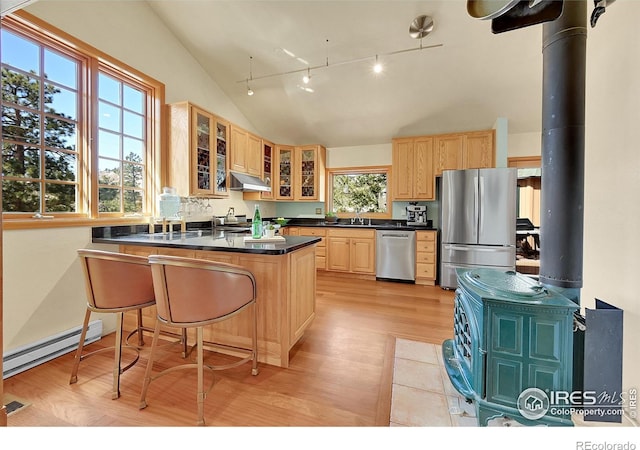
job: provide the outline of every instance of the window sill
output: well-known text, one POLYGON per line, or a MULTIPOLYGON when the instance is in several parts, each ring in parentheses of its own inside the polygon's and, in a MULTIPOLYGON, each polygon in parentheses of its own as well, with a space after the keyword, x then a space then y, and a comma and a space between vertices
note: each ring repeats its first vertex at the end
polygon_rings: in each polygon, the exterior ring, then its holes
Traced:
POLYGON ((117 225, 126 225, 149 224, 149 218, 129 217, 131 218, 103 218, 93 219, 83 218, 61 219, 57 218, 53 219, 3 219, 2 224, 2 230, 9 230, 37 229, 56 228, 87 227, 117 225))

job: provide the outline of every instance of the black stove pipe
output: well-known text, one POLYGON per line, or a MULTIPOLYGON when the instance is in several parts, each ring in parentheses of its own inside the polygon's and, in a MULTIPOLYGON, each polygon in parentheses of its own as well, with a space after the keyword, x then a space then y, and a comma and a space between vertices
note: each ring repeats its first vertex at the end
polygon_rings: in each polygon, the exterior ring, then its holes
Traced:
POLYGON ((543 78, 542 121, 541 256, 539 281, 543 284, 556 288, 579 305, 582 284, 583 254, 584 161, 585 145, 585 81, 586 65, 587 9, 586 0, 565 0, 562 14, 557 20, 543 24, 543 78))

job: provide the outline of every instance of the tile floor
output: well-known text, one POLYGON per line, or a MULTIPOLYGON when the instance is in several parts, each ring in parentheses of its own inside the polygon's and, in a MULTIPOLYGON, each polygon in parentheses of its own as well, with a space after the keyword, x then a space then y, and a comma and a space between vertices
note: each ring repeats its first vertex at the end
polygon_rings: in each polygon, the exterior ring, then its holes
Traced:
MULTIPOLYGON (((390 426, 433 427, 447 427, 454 426, 477 427, 474 406, 467 403, 451 384, 442 362, 441 346, 398 338, 396 342, 390 420, 390 426)), ((591 427, 604 426, 630 426, 624 419, 622 424, 605 424, 598 422, 585 422, 577 415, 574 419, 574 425, 591 427)), ((489 421, 489 426, 523 426, 513 420, 500 418, 489 421)))

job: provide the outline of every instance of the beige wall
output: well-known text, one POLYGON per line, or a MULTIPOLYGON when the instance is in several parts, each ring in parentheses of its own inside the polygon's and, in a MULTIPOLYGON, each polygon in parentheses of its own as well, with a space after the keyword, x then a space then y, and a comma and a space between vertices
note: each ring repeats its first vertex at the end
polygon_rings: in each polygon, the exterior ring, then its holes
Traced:
MULTIPOLYGON (((640 387, 640 359, 636 348, 640 338, 640 305, 636 280, 640 271, 640 260, 635 239, 640 218, 640 203, 634 199, 640 189, 640 156, 634 134, 640 122, 640 110, 637 106, 640 98, 640 35, 634 19, 640 16, 640 2, 616 2, 599 21, 596 29, 589 28, 587 67, 587 128, 586 137, 584 286, 582 292, 582 306, 593 307, 593 299, 597 297, 624 309, 624 388, 640 387)), ((250 125, 175 39, 171 37, 143 3, 127 4, 125 14, 120 3, 74 3, 72 8, 62 2, 45 1, 29 7, 30 11, 167 84, 167 102, 190 99, 249 129, 250 125)), ((80 324, 83 312, 77 305, 84 302, 75 249, 89 244, 89 228, 34 231, 4 231, 5 285, 5 350, 80 324)), ((329 167, 381 164, 390 164, 391 144, 328 150, 329 167)), ((508 136, 508 156, 524 156, 540 153, 540 132, 508 136)), ((230 199, 216 204, 215 214, 242 200, 239 193, 230 199)), ((242 202, 244 209, 235 213, 250 212, 253 202, 242 202)))
POLYGON ((327 149, 327 168, 337 168, 367 166, 383 166, 392 164, 392 143, 386 144, 348 147, 330 148, 327 149))

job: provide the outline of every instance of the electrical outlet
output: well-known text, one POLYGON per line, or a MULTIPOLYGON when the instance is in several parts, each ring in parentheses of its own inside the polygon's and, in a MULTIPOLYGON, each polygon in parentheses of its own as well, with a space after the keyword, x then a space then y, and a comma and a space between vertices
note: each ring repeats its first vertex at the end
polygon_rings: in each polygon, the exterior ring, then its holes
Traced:
POLYGON ((322 212, 321 213, 322 209, 320 208, 315 208, 315 213, 317 214, 321 214, 322 212))

